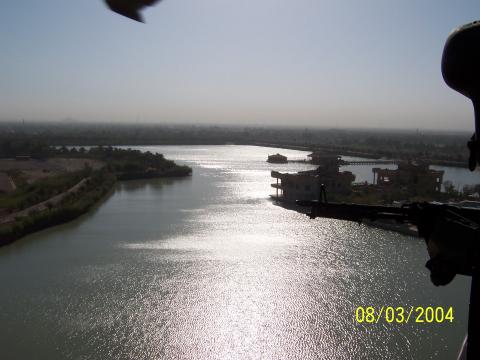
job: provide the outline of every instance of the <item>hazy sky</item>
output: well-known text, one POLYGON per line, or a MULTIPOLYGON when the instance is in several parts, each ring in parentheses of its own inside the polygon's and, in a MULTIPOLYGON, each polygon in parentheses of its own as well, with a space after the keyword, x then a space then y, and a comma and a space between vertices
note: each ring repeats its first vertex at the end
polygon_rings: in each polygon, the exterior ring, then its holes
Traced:
POLYGON ((440 63, 444 42, 453 27, 480 18, 480 1, 407 0, 166 0, 144 12, 147 24, 138 23, 108 11, 101 0, 24 0, 3 2, 0 9, 0 120, 56 120, 69 118, 92 121, 130 121, 172 123, 214 123, 260 125, 305 125, 309 126, 447 129, 473 129, 473 111, 470 101, 446 87, 441 76, 440 63))

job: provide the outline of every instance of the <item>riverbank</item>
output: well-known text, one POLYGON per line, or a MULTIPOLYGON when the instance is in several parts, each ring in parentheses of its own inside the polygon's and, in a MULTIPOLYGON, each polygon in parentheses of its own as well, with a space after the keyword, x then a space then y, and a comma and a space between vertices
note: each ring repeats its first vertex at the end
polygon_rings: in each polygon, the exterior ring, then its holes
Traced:
MULTIPOLYGON (((292 150, 307 151, 311 152, 318 151, 328 154, 332 154, 344 156, 357 157, 369 159, 380 159, 389 158, 390 160, 392 154, 379 151, 360 151, 347 148, 348 147, 329 145, 330 146, 312 145, 293 145, 281 143, 269 143, 257 142, 252 145, 273 148, 279 148, 292 150)), ((431 165, 455 167, 460 168, 468 168, 468 161, 460 161, 444 159, 439 159, 428 157, 423 157, 418 154, 413 157, 417 160, 422 161, 431 165)), ((400 152, 400 153, 395 154, 396 160, 407 160, 411 158, 413 154, 405 154, 400 152)))
POLYGON ((72 149, 59 149, 54 155, 63 157, 39 160, 29 160, 24 162, 8 161, 0 162, 6 168, 1 170, 5 172, 11 181, 15 180, 18 186, 16 190, 6 193, 0 194, 0 246, 9 244, 31 233, 73 220, 86 213, 103 199, 111 190, 117 181, 171 177, 179 177, 190 176, 192 171, 190 167, 177 165, 173 161, 167 160, 161 154, 143 153, 137 150, 106 148, 93 148, 88 151, 72 149), (80 163, 84 164, 82 170, 77 169, 80 163), (71 172, 72 164, 77 164, 71 172), (95 169, 89 166, 95 163, 95 169), (65 168, 59 165, 66 164, 65 168))
POLYGON ((108 194, 117 180, 112 173, 102 171, 82 180, 79 184, 75 185, 76 189, 70 189, 66 192, 60 194, 53 198, 33 206, 2 219, 0 226, 0 246, 9 244, 27 235, 44 229, 71 221, 86 213, 108 194))

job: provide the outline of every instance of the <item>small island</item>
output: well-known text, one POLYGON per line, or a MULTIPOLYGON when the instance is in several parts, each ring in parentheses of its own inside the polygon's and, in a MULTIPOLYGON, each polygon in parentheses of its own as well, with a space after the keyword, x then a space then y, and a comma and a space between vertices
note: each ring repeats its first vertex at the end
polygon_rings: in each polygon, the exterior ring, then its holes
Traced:
POLYGON ((189 166, 180 166, 158 154, 136 150, 101 146, 89 148, 65 147, 51 147, 28 142, 2 149, 0 161, 0 246, 8 244, 30 233, 70 221, 87 212, 110 192, 117 181, 171 177, 191 176, 192 170, 189 166))

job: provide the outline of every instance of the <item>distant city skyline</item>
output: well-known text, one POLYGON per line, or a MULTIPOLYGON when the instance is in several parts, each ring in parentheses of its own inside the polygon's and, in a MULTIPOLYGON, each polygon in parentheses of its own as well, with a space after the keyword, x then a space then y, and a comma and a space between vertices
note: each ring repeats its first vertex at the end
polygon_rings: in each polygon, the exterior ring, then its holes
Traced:
POLYGON ((140 24, 109 11, 101 0, 76 1, 52 0, 45 2, 27 0, 3 4, 0 16, 0 36, 2 47, 0 58, 0 121, 54 121, 71 118, 78 121, 240 125, 244 126, 282 126, 418 129, 473 131, 473 109, 470 101, 447 87, 441 76, 440 63, 443 46, 448 35, 455 27, 480 18, 480 4, 475 1, 450 2, 445 0, 407 1, 366 0, 362 1, 278 0, 244 1, 198 0, 165 0, 144 12, 146 24, 140 24))

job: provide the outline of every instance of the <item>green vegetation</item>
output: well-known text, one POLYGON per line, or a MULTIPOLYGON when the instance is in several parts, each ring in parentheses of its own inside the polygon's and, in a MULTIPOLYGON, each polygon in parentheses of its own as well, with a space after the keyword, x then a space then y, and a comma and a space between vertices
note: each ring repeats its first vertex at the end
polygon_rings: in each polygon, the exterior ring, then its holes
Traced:
POLYGON ((91 175, 82 187, 81 191, 74 193, 70 193, 62 199, 58 206, 50 207, 45 211, 33 212, 27 217, 17 219, 15 222, 0 226, 0 245, 4 245, 14 241, 30 233, 44 229, 48 227, 64 223, 72 220, 85 213, 89 210, 100 200, 105 196, 115 182, 115 176, 108 171, 102 170, 91 175))
POLYGON ((54 149, 47 145, 47 144, 43 138, 36 137, 32 136, 12 136, 10 133, 9 136, 0 136, 0 158, 13 158, 17 156, 30 155, 34 154, 38 158, 46 158, 54 153, 54 149))
MULTIPOLYGON (((112 148, 113 147, 94 147, 89 150, 63 147, 43 149, 42 155, 48 153, 50 157, 73 159, 77 158, 95 160, 104 166, 99 169, 94 170, 88 166, 79 171, 64 171, 29 182, 26 176, 19 170, 9 171, 9 175, 14 178, 17 188, 14 192, 6 194, 0 194, 0 221, 7 219, 0 227, 0 245, 4 245, 28 234, 45 228, 72 220, 85 213, 107 194, 117 180, 126 180, 162 177, 187 176, 191 174, 191 168, 184 166, 178 166, 173 161, 167 160, 160 154, 154 154, 150 152, 143 153, 137 150, 112 148)), ((35 145, 25 143, 26 149, 36 149, 35 145)), ((23 155, 31 155, 24 151, 23 155)))
POLYGON ((261 145, 308 150, 318 149, 322 151, 343 155, 377 158, 411 159, 420 160, 434 164, 466 167, 468 160, 468 152, 466 146, 471 134, 467 133, 420 131, 332 129, 281 127, 274 128, 250 127, 179 125, 175 126, 146 124, 128 124, 70 123, 29 123, 26 127, 22 122, 0 123, 0 157, 21 155, 26 146, 20 145, 28 138, 35 137, 35 143, 29 145, 37 154, 48 153, 48 149, 41 145, 48 144, 72 146, 115 145, 212 145, 230 143, 241 145, 261 145))
POLYGON ((177 165, 172 161, 165 159, 162 154, 154 154, 150 152, 143 153, 138 150, 126 149, 128 150, 109 147, 94 147, 87 153, 89 157, 98 160, 104 161, 117 176, 119 180, 127 180, 147 178, 164 177, 187 176, 191 174, 191 168, 177 165))
POLYGON ((142 179, 162 177, 176 177, 187 176, 191 174, 191 168, 187 166, 179 166, 172 161, 165 159, 162 154, 155 154, 148 151, 142 152, 138 150, 114 148, 110 146, 106 147, 98 146, 87 150, 82 147, 78 149, 74 147, 69 149, 63 146, 54 153, 57 156, 72 158, 86 158, 101 161, 107 164, 107 168, 116 175, 119 180, 127 180, 142 179))
MULTIPOLYGON (((25 181, 22 182, 13 193, 5 194, 0 194, 0 209, 4 209, 9 213, 21 210, 49 199, 50 198, 66 191, 79 182, 84 178, 89 176, 89 171, 81 171, 83 172, 65 173, 44 178, 29 184, 25 181)), ((17 178, 22 178, 20 174, 17 178)))

